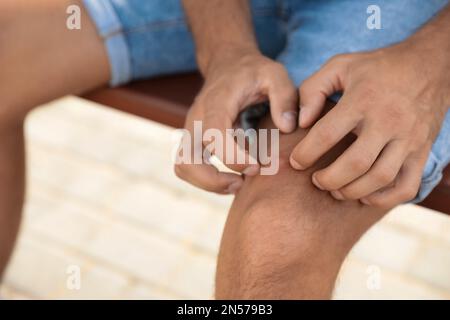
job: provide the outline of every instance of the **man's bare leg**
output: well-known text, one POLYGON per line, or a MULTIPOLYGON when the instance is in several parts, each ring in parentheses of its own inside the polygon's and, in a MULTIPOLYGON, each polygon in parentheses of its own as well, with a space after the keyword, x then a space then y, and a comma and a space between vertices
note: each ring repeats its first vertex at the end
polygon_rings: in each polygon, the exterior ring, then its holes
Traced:
MULTIPOLYGON (((254 299, 276 298, 299 299, 330 298, 339 269, 347 253, 364 232, 384 215, 385 211, 362 205, 356 202, 339 202, 326 193, 315 188, 311 182, 311 173, 332 161, 350 144, 351 138, 346 139, 323 159, 313 169, 303 172, 295 171, 290 167, 288 159, 291 150, 305 134, 306 130, 298 129, 295 133, 280 136, 280 170, 277 175, 246 178, 244 185, 237 195, 230 211, 223 236, 219 255, 216 279, 216 298, 221 299, 254 299)), ((264 120, 263 127, 273 128, 273 123, 269 120, 264 120)))
POLYGON ((0 278, 3 273, 13 247, 19 226, 24 192, 24 156, 23 121, 27 113, 36 106, 64 95, 80 93, 106 83, 110 77, 108 61, 104 46, 86 12, 82 11, 82 30, 70 30, 66 29, 66 10, 69 5, 77 4, 82 8, 81 0, 42 0, 38 1, 20 0, 1 0, 0 5, 0 278))
POLYGON ((20 222, 20 216, 23 202, 24 184, 24 147, 22 123, 15 123, 10 125, 3 125, 0 130, 0 275, 2 274, 11 252, 15 241, 20 222))

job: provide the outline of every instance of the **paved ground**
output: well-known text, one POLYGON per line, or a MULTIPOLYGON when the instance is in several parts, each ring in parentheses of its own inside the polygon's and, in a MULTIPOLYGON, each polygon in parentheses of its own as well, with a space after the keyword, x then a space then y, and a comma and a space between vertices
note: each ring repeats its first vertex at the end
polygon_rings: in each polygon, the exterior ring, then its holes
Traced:
MULTIPOLYGON (((34 112, 27 123, 29 183, 24 223, 17 249, 0 292, 4 298, 92 298, 121 299, 211 298, 215 260, 221 231, 231 198, 212 195, 193 188, 175 178, 170 165, 172 129, 69 97, 55 102, 34 112)), ((351 253, 341 273, 335 294, 336 299, 359 298, 429 298, 450 299, 450 217, 411 205, 406 205, 395 210, 367 234, 351 253)))

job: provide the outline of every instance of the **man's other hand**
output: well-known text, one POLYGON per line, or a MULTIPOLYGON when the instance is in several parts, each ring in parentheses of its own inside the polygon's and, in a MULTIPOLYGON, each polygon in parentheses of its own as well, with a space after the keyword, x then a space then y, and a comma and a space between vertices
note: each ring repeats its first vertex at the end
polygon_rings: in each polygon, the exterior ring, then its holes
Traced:
POLYGON ((450 102, 449 93, 450 82, 448 72, 439 62, 445 60, 438 54, 440 50, 430 50, 429 45, 425 46, 405 42, 395 46, 371 52, 340 55, 333 58, 316 73, 304 82, 300 88, 300 126, 304 128, 312 126, 308 134, 296 147, 292 152, 290 162, 295 169, 303 170, 308 168, 347 134, 352 133, 357 136, 355 142, 331 165, 313 174, 312 181, 320 189, 330 191, 333 197, 339 200, 358 199, 365 204, 389 208, 414 198, 420 186, 422 173, 433 142, 438 133, 450 102), (326 98, 334 93, 343 91, 343 96, 333 109, 317 121, 322 111, 326 98))

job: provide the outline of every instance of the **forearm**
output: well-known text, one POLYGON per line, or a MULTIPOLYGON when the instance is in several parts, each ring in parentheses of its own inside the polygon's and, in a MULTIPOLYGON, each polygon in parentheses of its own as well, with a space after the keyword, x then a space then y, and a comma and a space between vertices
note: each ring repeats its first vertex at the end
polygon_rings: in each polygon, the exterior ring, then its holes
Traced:
POLYGON ((450 61, 450 5, 447 5, 437 16, 426 24, 415 34, 411 38, 411 40, 416 40, 421 42, 422 44, 434 47, 434 48, 439 47, 441 52, 445 53, 446 59, 450 61))
POLYGON ((412 51, 417 53, 419 56, 419 63, 424 64, 426 63, 428 67, 428 73, 421 75, 426 77, 435 74, 441 74, 439 86, 444 86, 447 93, 445 100, 447 107, 450 106, 450 5, 447 5, 437 16, 425 25, 406 42, 414 49, 412 51))
POLYGON ((194 37, 196 48, 198 64, 201 72, 205 74, 213 61, 226 59, 230 58, 234 55, 246 52, 253 53, 259 52, 253 30, 252 21, 248 0, 183 0, 183 3, 190 27, 194 37))

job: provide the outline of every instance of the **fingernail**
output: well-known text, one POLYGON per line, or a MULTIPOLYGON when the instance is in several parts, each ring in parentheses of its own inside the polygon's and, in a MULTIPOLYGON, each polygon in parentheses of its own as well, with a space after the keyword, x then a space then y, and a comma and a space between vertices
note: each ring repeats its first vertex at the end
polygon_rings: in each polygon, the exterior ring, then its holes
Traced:
POLYGON ((297 170, 303 170, 304 168, 296 161, 291 157, 290 158, 290 163, 293 168, 297 170))
POLYGON ((243 174, 247 176, 256 176, 259 172, 259 166, 255 166, 253 165, 246 168, 242 171, 243 174))
POLYGON ((313 175, 312 177, 312 181, 315 186, 321 190, 325 190, 324 189, 319 183, 317 180, 316 175, 313 175))
POLYGON ((305 115, 306 115, 308 111, 307 111, 308 109, 303 106, 300 106, 299 120, 299 124, 302 125, 303 120, 305 119, 305 115))
POLYGON ((341 192, 337 191, 331 191, 331 194, 335 199, 340 200, 344 200, 344 198, 341 192))
POLYGON ((283 123, 287 130, 290 131, 294 130, 297 122, 297 119, 298 113, 294 111, 286 111, 288 112, 283 112, 282 116, 283 118, 283 123))
POLYGON ((226 193, 231 194, 235 194, 240 188, 243 182, 237 181, 229 185, 227 189, 226 188, 226 193))
POLYGON ((361 201, 360 202, 366 205, 371 205, 369 201, 367 199, 363 198, 359 200, 361 201))

